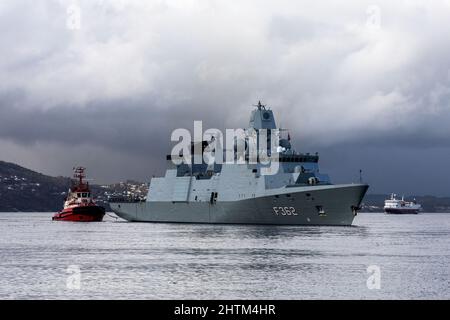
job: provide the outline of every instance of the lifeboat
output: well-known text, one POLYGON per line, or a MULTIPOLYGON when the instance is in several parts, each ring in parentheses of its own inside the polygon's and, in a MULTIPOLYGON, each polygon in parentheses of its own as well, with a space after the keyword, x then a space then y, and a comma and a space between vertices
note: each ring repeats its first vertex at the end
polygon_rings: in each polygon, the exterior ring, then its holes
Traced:
POLYGON ((52 220, 57 221, 87 222, 98 222, 102 221, 105 214, 105 208, 102 207, 95 204, 88 183, 82 180, 86 177, 85 172, 85 168, 81 167, 74 168, 74 176, 75 180, 69 190, 68 195, 65 201, 63 210, 53 215, 52 220))

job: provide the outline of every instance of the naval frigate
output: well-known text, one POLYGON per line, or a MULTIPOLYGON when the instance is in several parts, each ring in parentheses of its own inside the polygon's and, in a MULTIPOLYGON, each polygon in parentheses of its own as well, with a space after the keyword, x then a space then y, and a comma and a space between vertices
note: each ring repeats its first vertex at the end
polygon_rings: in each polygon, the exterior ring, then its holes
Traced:
MULTIPOLYGON (((110 201, 111 208, 120 217, 126 220, 136 222, 158 222, 226 224, 312 225, 350 226, 358 212, 363 198, 369 186, 362 183, 340 184, 332 184, 329 175, 319 172, 319 154, 299 153, 292 148, 289 133, 287 138, 279 138, 277 173, 263 174, 264 165, 260 163, 227 163, 210 165, 206 164, 183 163, 175 164, 171 155, 167 156, 167 169, 164 177, 155 177, 150 180, 148 195, 145 200, 135 201, 128 199, 118 199, 110 201)), ((257 132, 261 130, 277 130, 273 111, 259 102, 250 115, 249 128, 257 132)))

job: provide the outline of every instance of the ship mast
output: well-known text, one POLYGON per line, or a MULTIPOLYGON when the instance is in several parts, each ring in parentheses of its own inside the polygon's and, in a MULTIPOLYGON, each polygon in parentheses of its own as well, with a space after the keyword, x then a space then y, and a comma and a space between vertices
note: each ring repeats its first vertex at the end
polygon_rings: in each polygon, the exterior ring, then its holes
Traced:
POLYGON ((266 105, 262 104, 261 101, 260 102, 259 100, 257 105, 253 105, 255 108, 256 106, 258 110, 265 110, 266 105))
POLYGON ((73 175, 75 179, 79 179, 79 185, 82 186, 83 184, 83 178, 87 177, 86 176, 85 171, 86 169, 84 167, 78 166, 80 167, 76 167, 72 170, 74 170, 74 175, 73 175))

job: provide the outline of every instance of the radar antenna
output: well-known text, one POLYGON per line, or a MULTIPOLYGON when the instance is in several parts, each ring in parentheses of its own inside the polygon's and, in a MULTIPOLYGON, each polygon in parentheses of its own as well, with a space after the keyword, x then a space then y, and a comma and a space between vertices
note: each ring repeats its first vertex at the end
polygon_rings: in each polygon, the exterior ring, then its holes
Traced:
POLYGON ((253 106, 258 108, 258 110, 265 110, 266 105, 262 104, 260 100, 259 100, 257 105, 253 105, 253 106))
POLYGON ((74 175, 73 175, 75 179, 79 179, 79 184, 82 185, 83 183, 83 178, 87 177, 86 176, 85 172, 86 168, 79 166, 80 167, 75 167, 73 168, 74 172, 74 175))

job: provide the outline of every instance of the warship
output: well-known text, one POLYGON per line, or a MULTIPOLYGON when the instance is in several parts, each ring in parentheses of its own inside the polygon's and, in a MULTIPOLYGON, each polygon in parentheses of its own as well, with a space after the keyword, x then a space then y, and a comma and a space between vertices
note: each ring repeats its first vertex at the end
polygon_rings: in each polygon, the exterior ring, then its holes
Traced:
MULTIPOLYGON (((292 147, 289 132, 287 138, 282 138, 282 134, 276 135, 278 149, 269 150, 272 145, 268 147, 268 152, 277 153, 277 171, 270 174, 264 174, 265 164, 246 162, 228 162, 211 164, 205 162, 198 164, 191 162, 174 163, 172 154, 167 156, 167 169, 163 177, 155 177, 150 180, 148 195, 144 200, 116 199, 110 201, 110 205, 115 214, 128 221, 139 222, 230 224, 306 225, 350 226, 358 212, 363 198, 369 186, 363 183, 332 184, 329 176, 319 171, 319 154, 297 153, 292 147)), ((251 113, 248 130, 259 132, 265 130, 283 132, 277 128, 273 111, 259 102, 251 113)), ((209 143, 202 141, 203 147, 209 143)))

